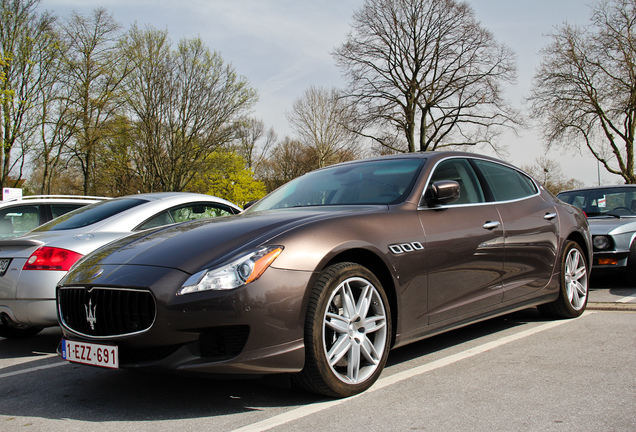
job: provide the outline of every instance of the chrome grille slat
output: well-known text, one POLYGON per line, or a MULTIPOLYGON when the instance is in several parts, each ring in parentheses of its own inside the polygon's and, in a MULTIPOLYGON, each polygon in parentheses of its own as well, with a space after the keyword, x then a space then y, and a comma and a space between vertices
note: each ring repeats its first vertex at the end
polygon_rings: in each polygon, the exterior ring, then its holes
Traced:
POLYGON ((58 306, 62 324, 69 329, 79 334, 95 338, 134 334, 142 332, 151 327, 154 321, 156 312, 155 300, 149 291, 127 288, 117 288, 95 287, 89 289, 82 287, 63 287, 58 290, 58 306), (92 329, 87 310, 90 306, 95 318, 92 329))

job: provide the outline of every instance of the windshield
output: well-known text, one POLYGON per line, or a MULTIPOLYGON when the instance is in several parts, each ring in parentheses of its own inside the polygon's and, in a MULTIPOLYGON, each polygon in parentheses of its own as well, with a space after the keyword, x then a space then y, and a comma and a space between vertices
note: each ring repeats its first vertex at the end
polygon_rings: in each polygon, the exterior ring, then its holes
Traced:
POLYGON ((112 216, 149 201, 137 198, 121 198, 103 201, 83 207, 59 217, 33 230, 34 232, 47 231, 67 230, 71 229, 82 228, 95 223, 106 219, 112 216))
POLYGON ((264 210, 295 207, 345 205, 394 204, 405 200, 412 188, 423 164, 426 159, 387 159, 383 160, 364 161, 330 167, 312 172, 293 180, 270 194, 248 209, 248 213, 264 210))
POLYGON ((609 188, 588 189, 563 192, 557 195, 558 198, 583 210, 589 217, 594 216, 606 215, 611 216, 623 216, 636 215, 636 187, 607 187, 609 188))

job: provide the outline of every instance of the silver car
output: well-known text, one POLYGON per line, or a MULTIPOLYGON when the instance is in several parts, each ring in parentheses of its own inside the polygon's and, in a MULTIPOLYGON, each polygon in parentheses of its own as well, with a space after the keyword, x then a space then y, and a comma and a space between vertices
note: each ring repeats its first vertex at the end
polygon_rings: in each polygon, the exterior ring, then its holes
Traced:
POLYGON ((626 283, 636 281, 636 185, 619 185, 615 186, 594 187, 572 190, 559 193, 558 198, 583 210, 587 216, 593 238, 593 263, 592 267, 595 275, 620 275, 626 283))
POLYGON ((83 256, 114 240, 135 232, 166 225, 198 219, 237 214, 242 209, 227 201, 207 195, 188 193, 155 193, 133 195, 109 200, 90 205, 66 214, 37 228, 29 233, 12 239, 0 240, 0 337, 10 338, 25 337, 35 334, 43 328, 58 325, 55 303, 55 286, 73 264, 83 256))
POLYGON ((24 234, 41 225, 53 219, 78 208, 107 199, 106 197, 83 196, 55 195, 33 195, 14 199, 6 200, 0 202, 0 239, 9 238, 18 236, 24 234))

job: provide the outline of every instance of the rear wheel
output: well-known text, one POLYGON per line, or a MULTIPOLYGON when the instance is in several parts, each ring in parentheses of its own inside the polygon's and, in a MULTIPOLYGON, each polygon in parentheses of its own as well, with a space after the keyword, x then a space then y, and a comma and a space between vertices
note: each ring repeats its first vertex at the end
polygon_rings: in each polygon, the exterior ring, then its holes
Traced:
POLYGON ((589 265, 582 249, 576 242, 570 241, 565 246, 563 255, 561 261, 560 291, 557 300, 551 303, 539 306, 540 312, 546 316, 562 318, 572 318, 580 316, 584 311, 587 305, 588 295, 589 265))
POLYGON ((309 391, 332 397, 347 397, 363 392, 376 381, 385 365, 390 347, 391 335, 391 318, 388 300, 378 279, 366 268, 354 263, 340 263, 327 268, 319 277, 313 289, 309 302, 305 327, 306 360, 304 369, 297 376, 295 381, 309 391))

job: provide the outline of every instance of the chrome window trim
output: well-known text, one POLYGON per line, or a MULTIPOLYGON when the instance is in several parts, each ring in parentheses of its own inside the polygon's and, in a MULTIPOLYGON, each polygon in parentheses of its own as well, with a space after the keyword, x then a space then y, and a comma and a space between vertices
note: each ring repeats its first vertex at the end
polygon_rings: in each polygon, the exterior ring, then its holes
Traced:
POLYGON ((435 210, 452 208, 469 207, 488 205, 493 205, 518 202, 539 196, 541 192, 542 188, 533 178, 519 169, 511 165, 486 158, 475 156, 469 156, 465 155, 459 156, 452 155, 441 159, 437 161, 431 170, 419 199, 417 210, 435 210), (453 159, 480 160, 482 161, 493 163, 513 170, 531 180, 536 189, 536 193, 528 196, 506 201, 487 201, 476 203, 438 205, 434 207, 421 206, 419 203, 421 203, 430 185, 430 182, 432 175, 435 171, 440 163, 453 159))

